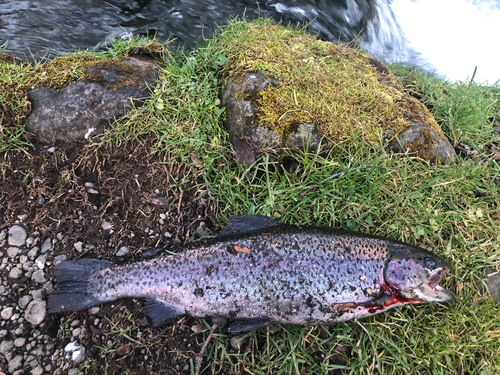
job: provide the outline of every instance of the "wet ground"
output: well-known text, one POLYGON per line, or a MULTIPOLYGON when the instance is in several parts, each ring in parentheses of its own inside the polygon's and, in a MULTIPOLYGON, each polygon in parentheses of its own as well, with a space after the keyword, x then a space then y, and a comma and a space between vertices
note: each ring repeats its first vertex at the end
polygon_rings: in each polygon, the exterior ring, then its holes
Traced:
POLYGON ((54 263, 66 259, 93 258, 99 257, 118 262, 141 260, 146 256, 159 255, 166 251, 179 251, 197 232, 218 229, 211 200, 204 197, 195 201, 206 189, 201 179, 194 176, 189 168, 158 155, 150 155, 148 144, 129 143, 101 148, 78 143, 68 150, 43 148, 25 153, 2 155, 0 209, 0 305, 2 312, 0 323, 0 369, 8 374, 52 374, 63 373, 78 374, 81 365, 88 374, 120 373, 125 370, 130 374, 169 374, 189 372, 206 334, 193 332, 192 327, 202 322, 186 317, 175 324, 153 329, 142 313, 142 300, 121 300, 74 314, 47 314, 44 302, 54 287, 54 263))

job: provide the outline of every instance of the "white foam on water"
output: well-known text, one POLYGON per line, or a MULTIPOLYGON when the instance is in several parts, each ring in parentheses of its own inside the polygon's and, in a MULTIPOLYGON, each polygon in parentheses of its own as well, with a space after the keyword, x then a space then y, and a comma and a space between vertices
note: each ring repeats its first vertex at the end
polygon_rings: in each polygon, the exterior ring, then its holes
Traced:
MULTIPOLYGON (((392 10, 408 45, 406 50, 411 49, 417 50, 429 64, 427 68, 452 81, 468 81, 472 76, 477 65, 477 69, 474 79, 479 84, 493 84, 500 79, 500 1, 442 0, 394 0, 391 5, 392 10)), ((398 59, 408 64, 408 59, 403 48, 398 59)), ((394 55, 390 60, 397 60, 398 56, 394 55)))

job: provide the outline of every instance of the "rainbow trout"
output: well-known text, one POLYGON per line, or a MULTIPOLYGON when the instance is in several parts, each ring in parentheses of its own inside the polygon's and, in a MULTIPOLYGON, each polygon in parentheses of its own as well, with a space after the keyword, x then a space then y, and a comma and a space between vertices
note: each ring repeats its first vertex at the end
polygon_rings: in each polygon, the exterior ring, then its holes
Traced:
POLYGON ((272 323, 306 325, 325 324, 370 316, 401 305, 450 301, 454 296, 439 285, 443 276, 450 269, 443 260, 424 249, 389 239, 338 229, 319 227, 283 225, 266 216, 234 216, 218 237, 184 252, 151 260, 122 265, 116 265, 108 261, 92 259, 62 262, 56 266, 57 289, 47 301, 50 313, 81 310, 105 302, 127 297, 142 297, 146 299, 144 312, 157 327, 185 314, 197 317, 225 318, 229 320, 228 330, 234 332, 246 331, 272 323))

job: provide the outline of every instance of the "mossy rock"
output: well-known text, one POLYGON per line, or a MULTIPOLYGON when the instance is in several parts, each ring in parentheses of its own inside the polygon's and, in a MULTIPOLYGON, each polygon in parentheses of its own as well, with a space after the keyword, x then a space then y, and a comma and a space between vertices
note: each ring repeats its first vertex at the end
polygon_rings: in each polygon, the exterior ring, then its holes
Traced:
POLYGON ((269 20, 261 20, 248 24, 241 30, 226 37, 223 33, 221 41, 228 59, 221 74, 227 83, 223 90, 222 97, 227 113, 227 128, 233 141, 236 136, 241 138, 248 137, 254 150, 259 153, 270 149, 277 150, 283 147, 316 149, 321 143, 334 149, 347 142, 362 139, 367 142, 383 144, 389 138, 396 149, 400 142, 395 142, 396 137, 417 124, 422 131, 406 133, 402 146, 406 151, 406 145, 412 143, 409 151, 426 160, 446 162, 453 160, 455 153, 433 117, 424 105, 406 93, 395 76, 381 63, 348 46, 321 41, 303 30, 274 24, 269 20), (425 138, 410 138, 410 134, 419 136, 425 134, 425 138))

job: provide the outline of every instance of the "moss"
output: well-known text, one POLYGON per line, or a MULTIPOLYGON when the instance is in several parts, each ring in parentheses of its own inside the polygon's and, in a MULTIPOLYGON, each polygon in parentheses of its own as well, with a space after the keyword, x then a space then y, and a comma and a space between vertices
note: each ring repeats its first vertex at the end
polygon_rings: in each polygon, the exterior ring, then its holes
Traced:
POLYGON ((280 82, 276 85, 267 87, 262 91, 255 91, 251 96, 258 120, 258 125, 264 126, 276 132, 284 139, 301 124, 315 123, 319 132, 325 135, 335 144, 344 142, 360 135, 370 141, 379 141, 381 133, 391 130, 395 135, 407 128, 409 119, 418 118, 429 124, 437 134, 443 134, 425 107, 402 92, 398 79, 389 70, 386 66, 366 56, 359 51, 343 44, 338 45, 319 40, 302 29, 276 25, 267 19, 247 23, 238 33, 222 33, 220 40, 228 59, 222 70, 224 80, 231 76, 238 78, 248 72, 265 71, 280 82))

